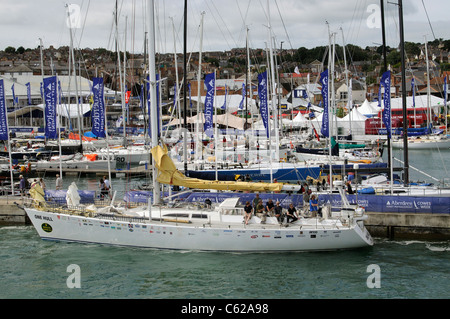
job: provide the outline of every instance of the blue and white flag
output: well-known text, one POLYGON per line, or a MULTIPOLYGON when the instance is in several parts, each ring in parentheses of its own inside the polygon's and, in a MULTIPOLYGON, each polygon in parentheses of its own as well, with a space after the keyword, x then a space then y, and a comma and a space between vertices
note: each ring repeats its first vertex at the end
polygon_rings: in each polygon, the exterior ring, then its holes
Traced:
POLYGON ((205 104, 205 111, 204 115, 205 117, 204 130, 206 135, 211 138, 214 136, 213 131, 213 114, 215 91, 215 73, 210 73, 205 76, 206 93, 205 104))
POLYGON ((227 100, 227 96, 228 92, 227 90, 227 86, 225 86, 225 94, 224 103, 221 108, 222 110, 226 110, 227 100))
POLYGON ((242 90, 242 99, 240 103, 239 108, 241 110, 243 109, 244 101, 246 97, 246 85, 247 84, 243 83, 242 90))
POLYGON ((321 73, 320 81, 322 88, 322 92, 323 102, 324 108, 322 121, 321 134, 326 137, 330 137, 329 126, 329 117, 328 110, 329 106, 328 87, 328 78, 329 78, 328 74, 328 70, 325 71, 321 73))
POLYGON ((415 82, 414 78, 412 78, 411 83, 411 87, 413 102, 413 107, 417 106, 415 104, 415 82))
POLYGON ((121 115, 116 121, 116 128, 122 127, 121 126, 123 122, 123 116, 121 115))
POLYGON ((378 107, 382 108, 380 107, 382 107, 381 102, 382 97, 381 93, 381 90, 382 86, 380 81, 380 84, 378 94, 378 107))
POLYGON ((4 80, 2 78, 0 81, 0 140, 8 140, 8 127, 7 114, 7 110, 5 96, 4 80))
POLYGON ((27 84, 26 82, 27 93, 27 97, 28 105, 31 105, 32 104, 31 95, 31 85, 29 81, 27 84))
POLYGON ((264 72, 258 75, 258 91, 260 103, 260 111, 262 119, 266 131, 266 135, 269 139, 269 125, 268 121, 269 117, 268 110, 268 106, 267 85, 267 71, 264 72))
POLYGON ((92 133, 98 137, 106 138, 105 114, 104 91, 104 83, 103 78, 93 78, 93 84, 92 88, 93 98, 93 104, 91 112, 92 124, 92 133))
POLYGON ((391 86, 391 71, 388 71, 383 74, 381 79, 381 83, 384 88, 385 93, 384 96, 384 108, 382 114, 383 123, 385 124, 387 131, 388 137, 391 138, 391 94, 390 90, 391 86))
POLYGON ((17 103, 18 105, 18 97, 15 96, 15 94, 14 83, 11 87, 13 98, 13 105, 14 107, 17 103))
POLYGON ((57 124, 57 80, 56 76, 51 76, 53 77, 44 78, 43 86, 44 90, 45 110, 45 137, 48 139, 58 139, 57 124))
POLYGON ((189 94, 189 106, 191 110, 193 107, 192 99, 191 94, 191 83, 188 84, 189 94))
POLYGON ((177 104, 177 85, 175 85, 174 88, 174 98, 173 105, 169 108, 169 112, 172 112, 172 110, 176 110, 177 104))
POLYGON ((447 81, 447 75, 444 79, 444 111, 445 109, 444 114, 447 114, 447 97, 448 91, 447 93, 448 88, 447 81))
POLYGON ((144 108, 144 85, 141 84, 140 86, 140 90, 139 101, 140 101, 139 105, 142 111, 144 108))

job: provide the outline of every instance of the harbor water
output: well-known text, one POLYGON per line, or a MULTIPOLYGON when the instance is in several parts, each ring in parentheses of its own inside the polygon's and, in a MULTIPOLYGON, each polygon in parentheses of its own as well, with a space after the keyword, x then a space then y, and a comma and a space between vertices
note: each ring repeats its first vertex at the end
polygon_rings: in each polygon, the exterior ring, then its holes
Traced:
POLYGON ((52 298, 74 299, 83 298, 100 298, 205 299, 250 299, 351 298, 364 299, 419 298, 448 299, 450 295, 450 284, 448 272, 450 265, 450 242, 392 241, 378 238, 372 248, 347 251, 296 253, 249 254, 153 250, 45 241, 41 240, 32 227, 24 226, 0 227, 1 249, 0 257, 2 266, 0 298, 52 298), (79 288, 70 288, 71 278, 73 274, 72 265, 79 266, 79 288))
MULTIPOLYGON (((345 251, 296 253, 223 253, 127 248, 87 244, 57 242, 41 240, 32 226, 0 226, 0 262, 2 269, 0 273, 0 298, 39 299, 103 299, 107 298, 160 299, 259 299, 283 300, 305 298, 312 299, 393 299, 450 299, 450 283, 448 270, 450 266, 450 241, 391 240, 376 238, 374 247, 345 251)), ((449 150, 438 152, 410 152, 410 164, 432 176, 442 179, 448 177, 449 164, 447 160, 449 150)), ((98 179, 94 176, 90 177, 64 176, 64 187, 75 181, 80 189, 98 190, 98 179)), ((138 178, 117 177, 112 181, 119 194, 149 180, 138 178)), ((411 171, 411 180, 431 181, 416 171, 411 171)), ((46 176, 45 180, 48 188, 54 188, 54 177, 46 176)), ((394 156, 401 159, 401 151, 395 151, 394 156)))

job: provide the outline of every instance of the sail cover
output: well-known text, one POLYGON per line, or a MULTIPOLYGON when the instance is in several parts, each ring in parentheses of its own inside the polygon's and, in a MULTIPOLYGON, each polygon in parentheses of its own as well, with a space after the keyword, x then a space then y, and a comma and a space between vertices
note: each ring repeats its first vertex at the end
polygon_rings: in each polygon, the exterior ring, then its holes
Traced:
POLYGON ((284 183, 263 183, 245 182, 223 181, 210 181, 187 177, 178 170, 170 157, 166 146, 162 147, 158 145, 151 150, 156 168, 158 169, 158 174, 157 181, 163 184, 179 186, 196 189, 211 189, 218 190, 241 191, 277 192, 282 190, 284 183))

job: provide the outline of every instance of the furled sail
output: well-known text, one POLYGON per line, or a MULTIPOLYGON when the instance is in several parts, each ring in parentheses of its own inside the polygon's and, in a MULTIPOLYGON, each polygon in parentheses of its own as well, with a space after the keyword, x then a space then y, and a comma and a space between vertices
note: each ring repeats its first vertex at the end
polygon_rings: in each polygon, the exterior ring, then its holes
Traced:
POLYGON ((158 174, 157 178, 158 182, 163 184, 179 186, 196 189, 210 189, 219 190, 242 191, 276 192, 282 191, 284 183, 266 183, 244 182, 222 181, 211 181, 192 178, 187 177, 178 170, 170 157, 166 146, 162 147, 158 145, 151 150, 154 160, 154 164, 158 170, 158 174))

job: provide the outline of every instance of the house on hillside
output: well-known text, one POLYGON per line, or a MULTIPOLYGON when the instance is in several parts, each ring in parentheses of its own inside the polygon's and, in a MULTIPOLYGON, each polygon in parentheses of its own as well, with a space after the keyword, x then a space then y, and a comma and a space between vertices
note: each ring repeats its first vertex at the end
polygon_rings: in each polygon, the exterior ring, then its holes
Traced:
MULTIPOLYGON (((350 79, 351 83, 352 91, 352 104, 362 104, 365 100, 367 91, 365 83, 354 79, 350 79)), ((338 106, 343 106, 343 107, 347 106, 349 99, 349 89, 345 81, 340 81, 337 85, 335 96, 338 106)))

